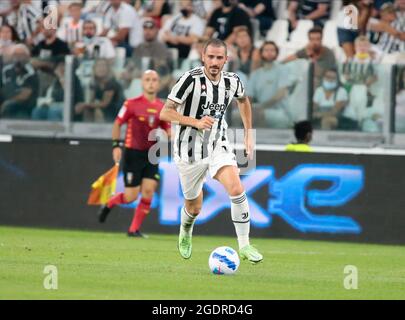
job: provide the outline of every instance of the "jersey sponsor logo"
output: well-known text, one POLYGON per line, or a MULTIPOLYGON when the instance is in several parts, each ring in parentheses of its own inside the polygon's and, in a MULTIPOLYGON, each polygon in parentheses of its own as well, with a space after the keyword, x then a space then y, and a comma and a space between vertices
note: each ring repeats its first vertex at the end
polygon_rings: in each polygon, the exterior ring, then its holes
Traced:
POLYGON ((149 115, 148 119, 148 123, 150 127, 153 127, 155 123, 155 116, 153 115, 149 115))
POLYGON ((153 114, 157 113, 157 110, 153 108, 148 108, 147 111, 149 113, 155 113, 153 114))
POLYGON ((207 110, 214 111, 224 112, 226 108, 226 106, 225 104, 221 104, 215 103, 217 104, 211 103, 206 103, 208 104, 204 104, 201 106, 203 110, 207 110))
POLYGON ((201 106, 203 110, 203 116, 209 115, 217 119, 221 118, 222 115, 226 109, 226 105, 225 104, 221 104, 215 103, 217 104, 211 103, 206 103, 208 104, 204 104, 201 106))

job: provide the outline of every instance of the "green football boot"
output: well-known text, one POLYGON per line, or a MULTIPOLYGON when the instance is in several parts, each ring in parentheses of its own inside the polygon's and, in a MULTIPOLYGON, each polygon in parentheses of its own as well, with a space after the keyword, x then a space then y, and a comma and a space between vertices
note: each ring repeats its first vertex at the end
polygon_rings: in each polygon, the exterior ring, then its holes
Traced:
POLYGON ((239 255, 242 260, 247 260, 251 262, 252 264, 256 264, 262 261, 263 259, 263 255, 258 252, 258 250, 251 245, 247 245, 245 246, 239 250, 239 255))
POLYGON ((180 253, 180 254, 184 259, 188 259, 191 257, 192 251, 192 236, 190 235, 179 235, 178 244, 178 249, 180 253))

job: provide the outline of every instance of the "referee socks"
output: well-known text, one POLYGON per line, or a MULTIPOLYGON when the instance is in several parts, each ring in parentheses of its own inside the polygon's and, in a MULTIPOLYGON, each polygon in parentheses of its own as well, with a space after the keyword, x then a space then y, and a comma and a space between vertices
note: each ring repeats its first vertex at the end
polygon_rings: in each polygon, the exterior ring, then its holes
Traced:
POLYGON ((248 200, 244 191, 243 193, 237 196, 230 196, 231 202, 231 214, 235 229, 238 241, 239 248, 243 248, 244 246, 249 245, 250 221, 248 200))

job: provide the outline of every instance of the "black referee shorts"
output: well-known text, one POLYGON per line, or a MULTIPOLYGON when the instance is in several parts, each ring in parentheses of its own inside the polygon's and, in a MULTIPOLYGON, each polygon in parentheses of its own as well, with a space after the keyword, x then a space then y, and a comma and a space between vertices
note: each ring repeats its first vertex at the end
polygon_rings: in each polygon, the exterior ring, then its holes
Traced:
POLYGON ((133 149, 126 148, 124 152, 123 163, 123 167, 125 187, 135 187, 140 186, 143 178, 147 178, 152 179, 158 181, 160 180, 159 169, 158 164, 153 164, 149 162, 148 157, 148 151, 141 151, 133 149))

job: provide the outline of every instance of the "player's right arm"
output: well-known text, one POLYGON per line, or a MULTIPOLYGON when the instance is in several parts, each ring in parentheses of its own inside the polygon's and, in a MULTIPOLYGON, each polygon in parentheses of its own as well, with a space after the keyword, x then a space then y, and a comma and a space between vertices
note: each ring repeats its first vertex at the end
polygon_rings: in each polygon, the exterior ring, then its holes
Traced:
POLYGON ((201 119, 197 119, 187 116, 180 114, 177 110, 178 104, 168 98, 160 114, 160 120, 170 122, 175 124, 179 124, 183 126, 189 126, 194 127, 200 130, 207 129, 211 128, 215 121, 213 117, 206 116, 201 119))
POLYGON ((128 119, 132 116, 131 111, 128 107, 128 101, 125 101, 118 114, 113 124, 112 133, 112 154, 113 160, 116 164, 119 163, 122 157, 122 151, 120 146, 121 130, 121 126, 128 121, 128 119))
POLYGON ((120 162, 122 155, 122 151, 120 146, 119 145, 120 138, 121 132, 121 123, 117 120, 115 120, 113 125, 112 134, 112 140, 113 146, 112 155, 113 159, 116 164, 120 162))

